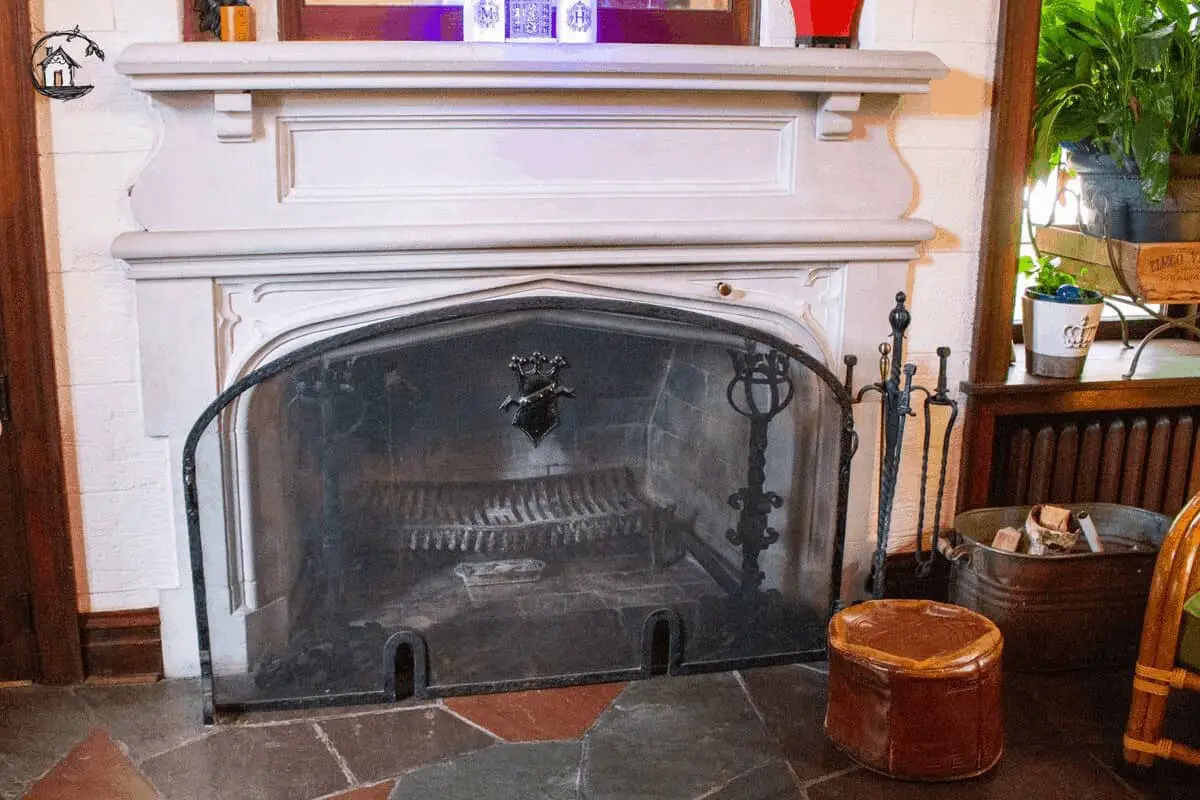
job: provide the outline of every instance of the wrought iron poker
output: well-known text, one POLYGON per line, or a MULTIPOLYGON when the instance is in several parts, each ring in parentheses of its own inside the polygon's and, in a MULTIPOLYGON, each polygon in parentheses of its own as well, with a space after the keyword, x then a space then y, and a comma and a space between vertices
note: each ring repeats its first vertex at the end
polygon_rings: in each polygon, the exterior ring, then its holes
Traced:
MULTIPOLYGON (((903 363, 903 338, 912 318, 905 305, 906 295, 900 291, 896 296, 896 304, 888 316, 891 329, 890 342, 880 343, 879 381, 861 388, 854 397, 854 403, 860 403, 868 392, 878 392, 881 398, 880 429, 881 450, 877 518, 877 544, 872 564, 871 589, 873 597, 880 598, 884 595, 884 575, 893 509, 900 471, 907 418, 917 416, 912 407, 912 393, 924 392, 922 462, 920 483, 916 557, 919 576, 929 574, 938 542, 948 464, 949 444, 959 411, 958 402, 947 392, 947 363, 951 350, 947 347, 938 347, 939 369, 935 390, 912 384, 917 366, 903 363), (922 549, 929 474, 928 468, 932 436, 932 416, 934 407, 950 408, 950 414, 943 435, 930 551, 927 557, 922 549)), ((848 393, 853 391, 853 372, 858 360, 852 355, 845 355, 845 386, 848 393)))

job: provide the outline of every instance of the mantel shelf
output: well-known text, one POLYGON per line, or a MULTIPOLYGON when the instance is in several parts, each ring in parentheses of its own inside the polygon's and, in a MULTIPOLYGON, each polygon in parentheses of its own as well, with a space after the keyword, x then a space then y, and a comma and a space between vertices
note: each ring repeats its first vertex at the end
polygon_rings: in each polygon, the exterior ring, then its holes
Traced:
POLYGON ((843 49, 607 44, 590 45, 436 42, 289 42, 133 44, 122 53, 117 70, 131 77, 135 88, 149 92, 233 92, 256 91, 511 89, 528 90, 617 90, 799 92, 835 94, 926 94, 930 81, 947 75, 947 68, 935 55, 924 52, 843 49))
POLYGON ((133 210, 147 234, 121 243, 122 256, 144 262, 166 258, 193 262, 198 253, 255 259, 266 242, 274 254, 460 252, 509 247, 530 250, 629 248, 623 257, 660 259, 665 249, 739 246, 770 249, 785 260, 909 260, 916 244, 934 234, 928 223, 903 219, 912 203, 912 176, 898 157, 886 130, 900 95, 925 92, 946 67, 930 53, 819 49, 644 45, 565 45, 381 42, 131 44, 117 62, 136 88, 152 95, 162 123, 162 139, 132 193, 133 210), (221 187, 218 202, 199 202, 196 187, 221 187))

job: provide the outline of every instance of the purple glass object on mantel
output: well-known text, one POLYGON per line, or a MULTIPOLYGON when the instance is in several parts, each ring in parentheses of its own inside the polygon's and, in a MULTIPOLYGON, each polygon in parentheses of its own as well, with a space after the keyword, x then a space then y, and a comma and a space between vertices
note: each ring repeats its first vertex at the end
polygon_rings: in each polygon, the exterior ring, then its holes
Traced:
POLYGON ((554 0, 508 0, 508 39, 512 41, 554 41, 553 16, 555 5, 554 0))

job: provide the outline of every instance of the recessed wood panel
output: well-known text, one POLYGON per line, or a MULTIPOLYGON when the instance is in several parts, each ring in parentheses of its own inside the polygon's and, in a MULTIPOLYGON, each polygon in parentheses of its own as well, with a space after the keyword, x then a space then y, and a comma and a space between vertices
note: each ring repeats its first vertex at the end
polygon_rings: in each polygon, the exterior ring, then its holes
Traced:
POLYGON ((158 678, 163 672, 162 649, 158 608, 106 612, 94 612, 81 615, 80 621, 85 669, 87 676, 92 679, 158 678))

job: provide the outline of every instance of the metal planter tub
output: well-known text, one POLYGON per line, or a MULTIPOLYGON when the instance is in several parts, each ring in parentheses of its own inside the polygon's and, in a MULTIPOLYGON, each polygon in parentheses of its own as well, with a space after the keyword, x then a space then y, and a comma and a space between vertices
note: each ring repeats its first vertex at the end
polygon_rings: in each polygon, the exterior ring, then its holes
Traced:
POLYGON ((1038 556, 1000 551, 988 546, 998 529, 1008 526, 1021 528, 1031 507, 986 508, 961 513, 955 518, 956 546, 947 553, 952 561, 950 600, 982 614, 996 623, 1005 638, 1004 659, 1006 668, 1018 670, 1051 670, 1133 664, 1157 553, 1171 520, 1167 516, 1127 506, 1103 503, 1063 504, 1073 511, 1089 511, 1104 543, 1103 554, 1083 550, 1062 555, 1038 556))
POLYGON ((1145 197, 1135 164, 1120 166, 1107 154, 1093 152, 1072 144, 1069 148, 1068 165, 1079 175, 1081 184, 1080 212, 1083 231, 1092 236, 1135 242, 1175 242, 1200 240, 1200 157, 1174 155, 1171 159, 1171 173, 1166 195, 1160 203, 1152 204, 1145 197))

